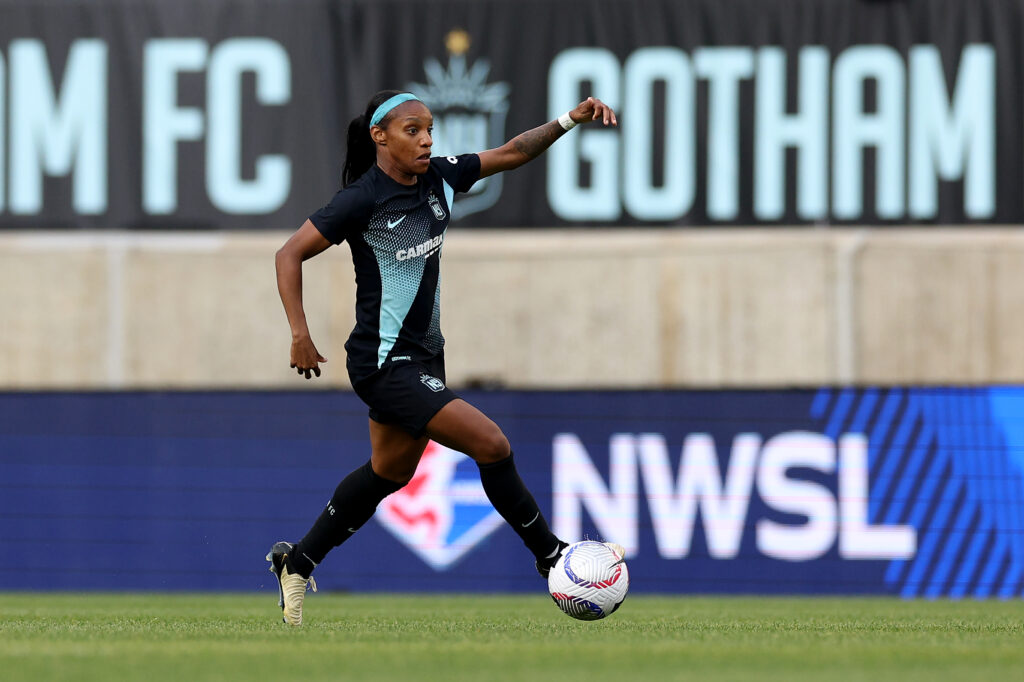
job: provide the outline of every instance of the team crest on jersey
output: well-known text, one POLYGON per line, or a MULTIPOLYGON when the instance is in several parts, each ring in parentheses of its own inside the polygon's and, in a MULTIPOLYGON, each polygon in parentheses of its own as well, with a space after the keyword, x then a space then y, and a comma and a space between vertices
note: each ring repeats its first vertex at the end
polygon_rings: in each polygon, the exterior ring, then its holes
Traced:
POLYGON ((379 507, 375 517, 385 528, 435 570, 445 571, 504 523, 487 498, 479 479, 479 470, 471 459, 462 454, 430 441, 425 449, 414 476, 405 487, 385 499, 379 507))
MULTIPOLYGON (((470 46, 470 36, 465 30, 455 29, 447 34, 445 42, 449 55, 447 70, 436 57, 427 58, 423 64, 427 83, 408 83, 406 89, 415 94, 430 108, 434 118, 434 155, 448 156, 476 152, 501 146, 505 141, 505 124, 509 103, 510 85, 506 82, 486 83, 491 68, 489 61, 484 57, 468 63, 466 56, 470 46)), ((460 194, 451 210, 453 220, 490 208, 498 201, 502 190, 501 173, 478 181, 468 193, 460 194)))
POLYGON ((437 220, 445 220, 446 215, 442 206, 441 205, 439 200, 433 191, 431 191, 428 197, 428 203, 434 214, 437 220))

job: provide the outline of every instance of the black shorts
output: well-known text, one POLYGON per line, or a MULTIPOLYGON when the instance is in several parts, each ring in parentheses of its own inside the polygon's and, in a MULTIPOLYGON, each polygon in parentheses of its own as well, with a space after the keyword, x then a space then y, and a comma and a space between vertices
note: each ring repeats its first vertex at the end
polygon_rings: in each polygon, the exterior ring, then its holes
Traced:
POLYGON ((390 361, 375 372, 353 383, 354 391, 369 407, 369 417, 379 423, 397 425, 416 438, 423 435, 427 424, 442 408, 458 396, 445 385, 444 353, 426 362, 408 360, 390 361))

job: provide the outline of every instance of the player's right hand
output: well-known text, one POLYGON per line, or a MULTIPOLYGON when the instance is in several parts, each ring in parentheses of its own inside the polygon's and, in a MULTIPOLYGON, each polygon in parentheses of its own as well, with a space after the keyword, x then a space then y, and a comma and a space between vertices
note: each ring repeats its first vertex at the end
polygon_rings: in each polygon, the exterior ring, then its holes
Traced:
POLYGON ((327 359, 320 355, 309 336, 294 338, 291 345, 291 368, 296 369, 299 375, 304 375, 307 380, 311 378, 311 371, 317 378, 322 374, 318 363, 326 363, 327 359))
POLYGON ((592 97, 588 97, 573 110, 569 112, 570 117, 576 124, 584 124, 593 121, 600 121, 606 126, 610 125, 617 126, 617 119, 613 109, 597 98, 592 97))

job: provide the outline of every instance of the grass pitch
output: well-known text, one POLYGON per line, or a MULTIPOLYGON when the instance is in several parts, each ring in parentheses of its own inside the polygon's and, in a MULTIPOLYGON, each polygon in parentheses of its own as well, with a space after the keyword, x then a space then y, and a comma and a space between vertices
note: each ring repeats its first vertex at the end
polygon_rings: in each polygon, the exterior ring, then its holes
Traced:
POLYGON ((562 615, 545 596, 480 596, 310 595, 306 603, 306 625, 297 630, 280 624, 275 593, 257 595, 0 593, 0 680, 190 680, 437 680, 445 682, 511 680, 591 681, 596 680, 815 680, 892 680, 909 681, 1024 679, 1024 602, 910 601, 879 599, 629 597, 618 613, 603 621, 582 624, 562 615))

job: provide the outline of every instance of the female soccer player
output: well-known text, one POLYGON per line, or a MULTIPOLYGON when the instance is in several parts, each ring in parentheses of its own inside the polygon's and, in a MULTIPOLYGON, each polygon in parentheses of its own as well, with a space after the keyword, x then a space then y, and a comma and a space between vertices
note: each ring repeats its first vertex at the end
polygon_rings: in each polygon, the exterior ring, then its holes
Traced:
POLYGON ((356 325, 346 344, 347 368, 354 390, 369 407, 370 460, 341 481, 327 507, 299 543, 277 542, 266 557, 278 578, 284 622, 300 626, 306 586, 317 588, 310 575, 331 549, 343 543, 373 515, 379 502, 411 480, 429 439, 470 456, 478 464, 484 491, 496 510, 512 526, 535 557, 537 570, 545 577, 566 544, 554 535, 517 472, 508 440, 495 423, 446 387, 442 336, 439 325, 439 257, 456 193, 468 191, 477 180, 518 167, 537 157, 574 125, 594 121, 617 126, 615 113, 602 102, 591 97, 557 119, 519 135, 499 148, 455 157, 431 157, 433 116, 426 105, 411 93, 383 90, 372 97, 364 113, 349 123, 342 189, 322 208, 310 216, 276 254, 277 283, 291 329, 291 366, 307 379, 321 374, 320 364, 326 362, 311 340, 302 304, 302 263, 336 243, 349 242, 356 274, 356 325))

